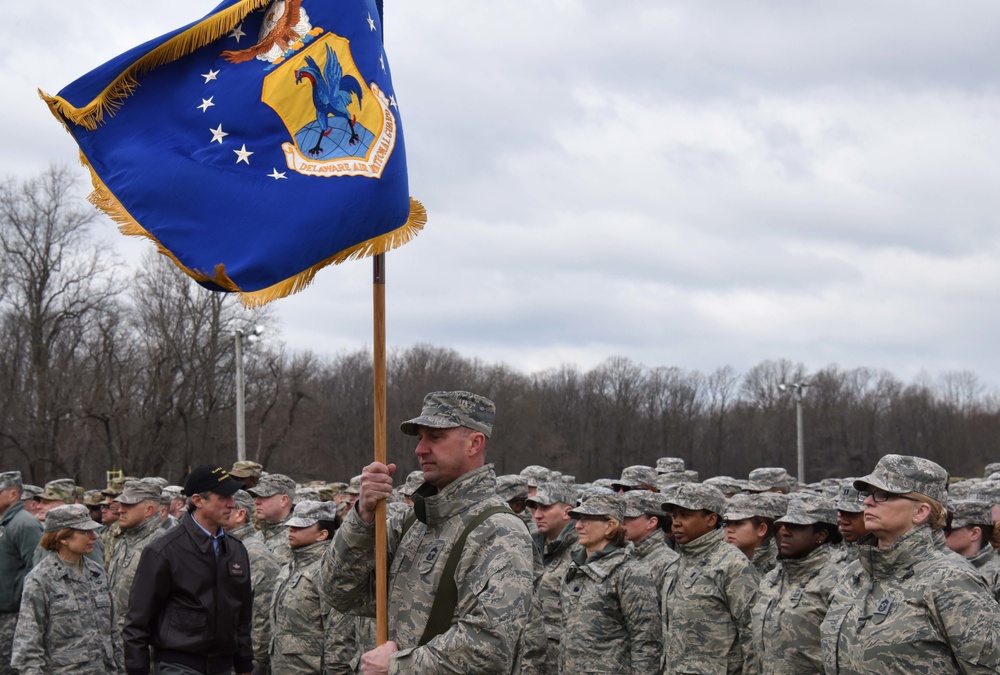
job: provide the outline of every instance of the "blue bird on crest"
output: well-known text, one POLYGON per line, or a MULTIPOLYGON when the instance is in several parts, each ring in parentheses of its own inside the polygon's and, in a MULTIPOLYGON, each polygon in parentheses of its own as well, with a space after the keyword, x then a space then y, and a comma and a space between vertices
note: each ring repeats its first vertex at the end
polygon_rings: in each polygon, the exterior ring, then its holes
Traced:
POLYGON ((295 71, 296 84, 307 79, 313 86, 313 103, 316 110, 318 127, 321 133, 315 146, 308 151, 309 156, 320 156, 323 138, 329 135, 332 130, 327 120, 330 115, 346 119, 351 129, 350 145, 360 142, 359 136, 354 130, 357 117, 348 113, 347 106, 351 103, 352 95, 356 96, 360 107, 362 99, 362 89, 357 79, 350 75, 344 75, 336 53, 326 44, 326 62, 322 72, 312 56, 305 56, 306 66, 295 71))

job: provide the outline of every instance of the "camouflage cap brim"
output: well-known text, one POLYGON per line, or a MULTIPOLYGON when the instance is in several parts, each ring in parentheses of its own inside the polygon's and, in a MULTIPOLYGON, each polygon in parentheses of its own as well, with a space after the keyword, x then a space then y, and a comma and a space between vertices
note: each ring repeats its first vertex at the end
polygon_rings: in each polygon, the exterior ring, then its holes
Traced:
POLYGON ((415 436, 419 434, 419 427, 442 429, 465 427, 481 433, 490 439, 495 416, 495 405, 491 400, 470 392, 455 391, 451 392, 430 392, 424 399, 421 415, 400 424, 401 431, 407 435, 415 436))

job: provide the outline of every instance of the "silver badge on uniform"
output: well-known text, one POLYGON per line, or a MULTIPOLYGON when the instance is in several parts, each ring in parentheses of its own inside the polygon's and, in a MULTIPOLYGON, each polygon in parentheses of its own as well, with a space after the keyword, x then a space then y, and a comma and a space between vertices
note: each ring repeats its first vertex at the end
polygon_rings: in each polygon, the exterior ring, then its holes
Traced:
POLYGON ((873 623, 878 624, 882 623, 886 618, 892 606, 892 601, 888 598, 883 598, 876 607, 872 617, 873 623))

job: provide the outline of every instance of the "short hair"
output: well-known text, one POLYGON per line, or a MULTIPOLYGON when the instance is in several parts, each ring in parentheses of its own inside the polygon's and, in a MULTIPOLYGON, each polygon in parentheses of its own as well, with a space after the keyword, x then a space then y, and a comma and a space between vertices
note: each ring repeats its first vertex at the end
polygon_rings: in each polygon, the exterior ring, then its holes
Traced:
MULTIPOLYGON (((196 511, 196 507, 193 499, 193 495, 187 499, 187 508, 188 512, 192 514, 196 511)), ((206 491, 201 493, 196 493, 204 499, 206 500, 209 499, 212 492, 210 491, 206 491)))
POLYGON ((840 544, 843 540, 843 536, 838 527, 832 524, 823 522, 812 523, 813 531, 817 534, 822 531, 827 532, 826 544, 840 544))
POLYGON ((334 537, 341 524, 341 520, 339 516, 335 516, 333 520, 321 520, 317 521, 318 530, 326 530, 328 533, 328 540, 332 540, 334 537))
POLYGON ((74 532, 74 528, 62 528, 62 529, 46 532, 41 537, 39 544, 43 549, 54 552, 58 551, 60 544, 60 540, 70 537, 74 532))

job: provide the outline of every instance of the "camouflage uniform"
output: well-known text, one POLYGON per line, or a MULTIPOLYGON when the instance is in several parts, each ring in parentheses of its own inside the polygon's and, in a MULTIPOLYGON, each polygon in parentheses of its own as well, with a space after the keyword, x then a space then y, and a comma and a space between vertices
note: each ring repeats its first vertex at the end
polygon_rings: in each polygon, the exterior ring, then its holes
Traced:
MULTIPOLYGON (((630 544, 632 557, 636 559, 642 568, 652 574, 657 587, 657 598, 661 597, 662 591, 672 567, 679 559, 679 555, 667 545, 661 530, 655 530, 639 542, 630 544)), ((629 491, 622 496, 625 506, 625 518, 635 518, 643 515, 656 516, 661 522, 668 516, 662 509, 662 496, 644 491, 629 491)))
MULTIPOLYGON (((247 550, 250 562, 251 584, 254 594, 252 617, 251 636, 254 652, 254 675, 265 675, 270 672, 270 661, 268 653, 271 639, 270 609, 276 582, 281 566, 269 548, 255 536, 253 525, 248 522, 228 532, 242 541, 247 550)), ((252 511, 251 501, 249 515, 252 511)))
POLYGON ((966 558, 977 570, 983 578, 995 599, 1000 600, 1000 557, 989 541, 992 525, 991 507, 988 503, 975 500, 956 500, 949 501, 948 508, 951 518, 951 527, 955 529, 965 527, 980 527, 982 532, 982 546, 980 551, 966 558))
POLYGON ((276 675, 339 674, 349 675, 353 670, 351 663, 355 656, 354 637, 355 619, 334 609, 327 604, 319 590, 319 578, 322 557, 329 547, 330 541, 321 541, 292 550, 292 562, 282 567, 278 577, 270 612, 272 631, 270 654, 271 669, 276 675))
POLYGON ((108 567, 108 584, 112 591, 118 613, 118 627, 120 631, 124 626, 124 620, 129 598, 142 550, 149 544, 164 533, 157 513, 137 526, 121 531, 121 536, 113 551, 108 567))
MULTIPOLYGON (((24 579, 33 564, 33 554, 42 535, 43 526, 37 519, 25 510, 23 500, 14 502, 0 517, 0 675, 12 673, 9 663, 24 579)), ((0 473, 0 491, 22 485, 20 472, 13 471, 0 473)))
POLYGON ((773 535, 767 537, 757 548, 754 552, 751 563, 760 578, 772 571, 777 567, 777 563, 778 547, 773 535))
POLYGON ((873 536, 863 538, 859 547, 860 558, 845 570, 832 595, 829 609, 822 625, 823 655, 827 674, 910 673, 992 673, 1000 671, 1000 608, 972 567, 941 551, 933 544, 928 526, 920 525, 902 535, 886 550, 879 549, 873 536))
MULTIPOLYGON (((15 633, 11 665, 22 675, 90 675, 125 674, 121 633, 116 628, 115 607, 101 566, 83 556, 77 565, 65 562, 58 554, 45 557, 25 578, 22 600, 15 633)), ((98 527, 84 506, 73 504, 53 509, 47 513, 46 532, 54 532, 66 527, 82 530, 93 530, 98 527)))
MULTIPOLYGON (((282 565, 288 564, 291 560, 291 550, 289 545, 287 520, 292 516, 290 514, 277 523, 269 523, 265 521, 259 521, 257 537, 265 543, 282 565)), ((267 498, 279 494, 286 494, 293 502, 295 498, 295 483, 288 477, 282 474, 271 474, 262 477, 256 487, 246 490, 251 496, 267 498)))
MULTIPOLYGON (((669 674, 704 673, 756 673, 756 663, 753 655, 750 622, 751 609, 757 598, 759 578, 747 557, 737 548, 725 543, 723 529, 717 528, 686 544, 675 544, 680 557, 665 585, 661 604, 665 625, 664 672, 669 674)), ((725 499, 721 490, 709 484, 680 484, 672 488, 669 494, 664 496, 664 509, 675 507, 721 514, 725 509, 725 499)))
MULTIPOLYGON (((654 576, 640 567, 624 548, 610 543, 590 556, 581 547, 576 550, 560 587, 560 602, 562 613, 562 638, 560 642, 559 674, 589 673, 654 674, 660 672, 662 657, 662 625, 654 576)), ((575 517, 590 515, 610 516, 622 524, 625 511, 624 502, 617 495, 594 495, 570 512, 575 517)))
MULTIPOLYGON (((401 649, 389 659, 389 673, 411 672, 432 673, 510 673, 515 648, 530 607, 533 563, 532 544, 523 523, 515 515, 495 514, 470 533, 454 577, 459 595, 452 628, 421 646, 417 646, 425 627, 444 565, 455 541, 471 519, 489 507, 504 505, 495 493, 496 479, 491 464, 468 472, 435 494, 425 486, 415 495, 417 519, 403 537, 402 524, 409 509, 388 514, 389 597, 388 602, 389 636, 401 649)), ((322 563, 322 591, 329 603, 340 611, 374 616, 375 526, 364 523, 356 509, 350 511, 322 563)))

